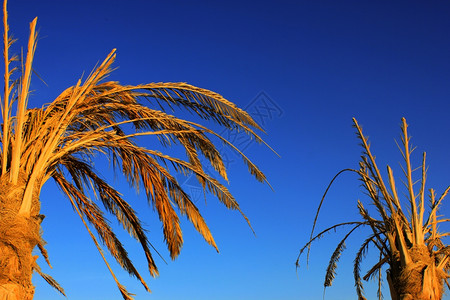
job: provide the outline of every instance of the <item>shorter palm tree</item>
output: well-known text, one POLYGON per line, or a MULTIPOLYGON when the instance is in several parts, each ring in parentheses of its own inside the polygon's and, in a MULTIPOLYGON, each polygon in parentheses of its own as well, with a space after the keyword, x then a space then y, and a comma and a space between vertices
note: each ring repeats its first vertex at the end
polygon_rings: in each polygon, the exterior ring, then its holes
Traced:
POLYGON ((437 213, 442 201, 449 191, 449 187, 438 197, 432 188, 429 192, 429 209, 426 219, 425 190, 426 175, 425 152, 420 166, 421 174, 417 190, 411 163, 411 154, 414 150, 410 144, 406 120, 402 118, 402 147, 399 147, 405 161, 403 171, 406 178, 406 201, 400 201, 392 169, 387 165, 387 185, 385 182, 371 152, 368 140, 362 133, 362 129, 354 118, 353 122, 364 151, 359 164, 359 170, 351 169, 345 169, 336 174, 328 186, 320 203, 314 220, 310 240, 301 248, 296 264, 298 268, 301 254, 308 248, 308 259, 311 244, 321 238, 324 234, 342 227, 350 227, 344 237, 338 244, 329 261, 325 276, 324 288, 331 286, 336 274, 337 263, 345 247, 345 243, 349 236, 358 229, 365 227, 370 228, 370 234, 361 245, 354 260, 354 276, 356 291, 359 299, 365 299, 360 271, 360 265, 370 246, 374 247, 378 253, 378 261, 363 277, 364 281, 374 277, 378 277, 378 298, 382 299, 381 287, 382 279, 382 268, 387 266, 386 274, 392 300, 404 300, 408 299, 421 300, 435 300, 443 298, 444 282, 448 285, 450 247, 444 244, 442 238, 448 236, 448 232, 442 233, 438 232, 438 223, 450 221, 449 219, 440 218, 437 213), (314 235, 314 231, 322 204, 327 193, 336 178, 341 174, 348 171, 356 173, 376 211, 376 216, 368 211, 361 201, 357 200, 357 205, 362 221, 351 221, 334 225, 314 235))

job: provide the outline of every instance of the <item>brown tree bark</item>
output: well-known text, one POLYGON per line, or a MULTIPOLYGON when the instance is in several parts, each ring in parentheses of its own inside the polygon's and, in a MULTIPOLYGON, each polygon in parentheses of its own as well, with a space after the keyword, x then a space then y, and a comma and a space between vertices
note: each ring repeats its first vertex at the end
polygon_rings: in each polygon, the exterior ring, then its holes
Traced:
POLYGON ((408 249, 412 259, 412 263, 404 267, 402 267, 399 260, 391 264, 390 268, 387 273, 387 278, 389 285, 392 300, 438 300, 442 299, 443 291, 443 287, 445 275, 443 271, 437 269, 433 260, 426 246, 421 246, 408 249))
POLYGON ((32 212, 30 217, 19 215, 18 213, 22 200, 24 190, 23 185, 11 186, 13 185, 3 182, 0 177, 0 300, 26 300, 33 299, 34 291, 34 287, 31 282, 33 270, 37 257, 32 255, 33 248, 40 242, 40 225, 41 219, 39 215, 39 201, 36 199, 33 203, 32 212))

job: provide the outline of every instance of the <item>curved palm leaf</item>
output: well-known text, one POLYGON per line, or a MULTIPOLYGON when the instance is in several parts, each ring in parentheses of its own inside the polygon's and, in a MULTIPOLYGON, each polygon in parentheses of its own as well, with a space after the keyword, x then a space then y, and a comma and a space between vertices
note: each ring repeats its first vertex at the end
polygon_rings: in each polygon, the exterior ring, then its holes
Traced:
MULTIPOLYGON (((112 214, 128 233, 140 243, 147 259, 150 274, 156 276, 158 272, 152 253, 156 251, 150 243, 141 222, 132 208, 117 190, 106 182, 93 167, 92 163, 98 155, 104 155, 111 161, 115 171, 122 173, 133 188, 144 190, 150 206, 156 211, 163 226, 163 234, 172 259, 179 255, 183 242, 183 236, 177 211, 188 219, 209 244, 218 249, 210 231, 198 209, 171 172, 177 172, 184 175, 195 175, 203 188, 217 197, 227 208, 238 210, 249 224, 248 220, 227 188, 217 179, 206 173, 203 157, 223 179, 227 181, 227 173, 220 153, 212 140, 218 139, 236 150, 257 180, 267 182, 263 173, 241 152, 232 144, 212 130, 200 124, 175 117, 166 111, 178 107, 189 111, 201 119, 212 121, 230 130, 243 131, 258 142, 263 142, 254 130, 262 130, 250 115, 217 93, 184 83, 155 83, 133 86, 124 85, 104 79, 111 73, 111 66, 115 58, 115 50, 84 80, 65 90, 52 102, 40 108, 27 109, 27 104, 34 51, 36 46, 35 19, 32 24, 26 63, 17 86, 10 81, 10 66, 15 59, 9 57, 9 48, 13 41, 8 36, 6 0, 4 6, 4 48, 6 69, 5 88, 2 110, 3 122, 1 164, 1 176, 13 184, 24 182, 22 200, 17 214, 27 217, 34 217, 39 211, 36 203, 36 197, 45 182, 52 178, 70 201, 73 207, 85 224, 100 252, 99 244, 89 228, 95 229, 99 240, 108 250, 122 268, 135 277, 149 290, 145 282, 129 258, 127 252, 109 225, 104 212, 112 214), (164 147, 180 146, 185 149, 186 158, 173 157, 155 149, 149 149, 138 145, 141 136, 152 136, 154 141, 164 147), (17 111, 14 117, 12 111, 12 102, 17 102, 17 111), (92 193, 96 196, 92 199, 88 196, 92 193)), ((112 274, 124 298, 131 299, 130 295, 112 274)), ((48 263, 48 256, 41 241, 38 246, 48 263)), ((42 273, 46 280, 62 291, 52 278, 42 273)), ((35 268, 41 275, 40 268, 35 268)))

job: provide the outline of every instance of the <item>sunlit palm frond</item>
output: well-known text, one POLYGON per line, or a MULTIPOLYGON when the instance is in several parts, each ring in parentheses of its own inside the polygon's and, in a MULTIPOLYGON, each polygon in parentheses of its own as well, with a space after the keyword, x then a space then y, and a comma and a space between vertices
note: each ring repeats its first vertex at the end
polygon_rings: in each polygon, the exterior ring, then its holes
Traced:
POLYGON ((51 286, 61 293, 62 295, 66 296, 65 292, 64 290, 54 278, 49 275, 42 272, 40 268, 36 263, 33 267, 36 272, 51 286))
POLYGON ((331 286, 336 274, 337 264, 339 260, 342 253, 346 248, 345 242, 347 239, 352 233, 355 230, 360 226, 364 224, 360 223, 351 229, 338 244, 330 259, 328 266, 326 270, 324 285, 324 287, 328 287, 331 286))
MULTIPOLYGON (((62 174, 55 173, 53 177, 60 188, 72 201, 72 205, 77 205, 74 208, 92 224, 101 240, 115 259, 129 274, 134 276, 139 279, 146 289, 149 290, 146 284, 135 268, 128 256, 127 252, 110 227, 107 222, 98 206, 87 198, 84 193, 79 190, 73 185, 66 180, 62 174)), ((151 273, 157 273, 156 267, 150 270, 151 273)))
POLYGON ((353 272, 356 290, 358 297, 358 299, 365 299, 364 296, 364 288, 361 279, 360 270, 360 266, 362 261, 366 255, 368 250, 369 245, 373 242, 373 236, 371 236, 365 240, 362 244, 357 252, 357 253, 354 260, 354 265, 353 272))
MULTIPOLYGON (((227 129, 246 133, 249 138, 265 144, 255 130, 263 131, 249 114, 217 93, 184 83, 153 83, 131 86, 112 81, 106 81, 112 70, 115 54, 115 49, 84 80, 80 79, 75 85, 66 89, 53 101, 40 108, 27 108, 33 59, 36 47, 36 19, 30 24, 30 35, 24 67, 17 83, 11 80, 15 56, 10 56, 9 49, 13 41, 8 34, 6 0, 4 6, 4 38, 5 86, 2 105, 3 129, 1 136, 1 176, 16 184, 24 182, 22 200, 18 214, 26 218, 33 217, 39 210, 39 192, 46 181, 52 178, 67 197, 85 225, 111 273, 124 299, 132 299, 132 295, 119 282, 106 261, 99 242, 104 245, 122 268, 135 277, 149 290, 145 282, 129 258, 127 252, 108 223, 105 212, 114 216, 127 232, 140 243, 147 259, 150 274, 156 276, 158 272, 152 253, 157 252, 149 241, 147 234, 135 211, 116 189, 109 185, 92 166, 98 156, 104 156, 111 162, 115 172, 121 173, 135 190, 144 189, 149 204, 157 213, 163 226, 163 235, 172 260, 178 256, 184 243, 179 214, 186 217, 209 244, 218 249, 211 233, 199 210, 179 183, 174 173, 186 176, 195 176, 204 190, 209 192, 228 208, 239 211, 250 227, 250 222, 229 190, 217 177, 228 180, 226 167, 216 144, 216 140, 236 152, 247 166, 250 173, 259 181, 268 183, 263 173, 237 147, 213 130, 197 121, 207 120, 227 129), (184 156, 179 158, 160 150, 178 145, 184 149, 184 156), (172 116, 178 108, 189 111, 196 119, 190 121, 172 116), (145 137, 154 145, 154 150, 139 145, 145 137), (206 163, 215 170, 215 174, 208 173, 206 163), (13 102, 17 108, 16 116, 12 114, 13 102), (91 228, 95 229, 97 237, 91 232, 91 228)), ((36 244, 49 265, 49 259, 42 240, 36 244)), ((43 275, 51 285, 53 278, 43 275)))
MULTIPOLYGON (((363 154, 361 158, 359 170, 345 169, 336 175, 328 186, 317 210, 310 239, 300 251, 299 255, 324 233, 346 222, 328 228, 317 235, 313 235, 319 212, 324 202, 324 198, 335 179, 345 171, 351 171, 357 174, 368 197, 369 203, 375 207, 376 214, 370 214, 361 201, 357 200, 359 213, 363 220, 359 226, 369 227, 372 232, 359 248, 354 263, 354 274, 356 291, 359 299, 364 299, 360 270, 361 263, 371 244, 378 251, 379 261, 364 275, 364 280, 368 280, 378 273, 378 297, 381 298, 381 269, 388 264, 387 276, 392 297, 397 300, 400 295, 411 295, 415 299, 441 299, 443 283, 449 275, 450 250, 443 242, 441 237, 448 236, 447 232, 439 233, 437 224, 447 220, 438 217, 437 212, 443 200, 450 190, 449 186, 437 200, 434 190, 430 189, 430 208, 426 217, 425 199, 426 165, 426 155, 424 154, 419 168, 413 169, 411 162, 411 154, 414 149, 410 143, 410 138, 408 134, 406 120, 402 119, 401 151, 405 164, 403 170, 405 177, 406 200, 401 202, 394 177, 393 170, 387 165, 388 180, 386 184, 375 161, 375 156, 371 153, 369 141, 363 134, 361 126, 353 119, 357 134, 363 148, 363 154), (416 182, 413 178, 413 170, 421 170, 421 179, 416 182), (409 211, 404 212, 405 203, 409 211), (417 185, 419 189, 416 193, 417 185)), ((327 267, 325 286, 330 285, 335 275, 336 264, 344 248, 344 242, 349 232, 337 246, 327 267)), ((359 222, 350 222, 346 224, 356 224, 359 222)))

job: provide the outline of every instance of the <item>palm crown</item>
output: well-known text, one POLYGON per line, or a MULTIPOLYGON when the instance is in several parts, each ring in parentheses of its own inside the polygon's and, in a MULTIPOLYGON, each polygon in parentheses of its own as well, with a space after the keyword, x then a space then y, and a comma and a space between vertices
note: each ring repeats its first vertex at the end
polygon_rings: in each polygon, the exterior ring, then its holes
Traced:
MULTIPOLYGON (((236 201, 224 185, 205 171, 200 158, 207 160, 218 174, 226 180, 227 173, 221 156, 210 137, 218 139, 238 152, 251 173, 260 181, 266 181, 265 176, 247 157, 228 141, 215 132, 202 125, 175 117, 165 112, 165 108, 181 107, 206 120, 210 120, 230 130, 242 131, 261 143, 260 137, 253 131, 260 128, 248 114, 216 93, 183 83, 153 83, 135 86, 125 86, 113 81, 105 81, 115 57, 115 50, 84 80, 65 90, 51 103, 41 108, 28 109, 27 105, 34 52, 36 45, 36 18, 30 25, 30 35, 26 59, 20 78, 14 82, 10 79, 13 72, 12 63, 18 58, 9 56, 9 48, 14 41, 8 36, 6 0, 4 6, 4 30, 5 82, 2 111, 3 120, 1 141, 2 151, 0 157, 1 171, 0 210, 13 212, 12 217, 2 219, 0 228, 9 228, 0 232, 0 240, 13 239, 12 225, 19 216, 25 220, 22 236, 33 248, 37 245, 47 262, 48 258, 39 229, 43 216, 39 214, 39 193, 44 183, 52 178, 66 196, 82 220, 100 252, 99 238, 122 268, 142 282, 147 291, 147 286, 129 258, 125 249, 106 221, 105 212, 111 213, 119 222, 141 245, 147 259, 149 272, 154 276, 158 274, 149 241, 139 219, 132 208, 119 192, 105 181, 92 166, 91 162, 97 155, 106 155, 112 162, 115 171, 123 173, 130 184, 136 189, 143 188, 149 203, 158 214, 163 226, 163 234, 172 259, 179 254, 184 241, 177 212, 187 217, 208 243, 217 249, 212 235, 198 209, 173 175, 173 171, 186 175, 194 174, 204 189, 215 195, 227 208, 237 210, 245 217, 236 201), (187 154, 185 159, 176 158, 158 151, 138 146, 135 137, 154 135, 163 146, 181 145, 187 154), (88 196, 91 190, 96 196, 94 200, 88 196), (12 115, 13 105, 16 109, 16 116, 12 115), (97 237, 89 229, 94 227, 97 237)), ((52 285, 64 293, 61 287, 49 276, 41 272, 38 265, 32 260, 32 267, 24 277, 15 281, 25 282, 33 270, 37 271, 52 285)), ((124 298, 131 299, 130 295, 118 281, 102 254, 124 298)), ((22 254, 18 259, 22 265, 26 260, 22 254)))
POLYGON ((373 277, 378 277, 378 298, 383 299, 381 291, 382 277, 382 269, 387 265, 387 279, 392 299, 442 299, 444 281, 449 287, 447 279, 450 272, 450 251, 444 240, 450 234, 446 232, 439 232, 438 224, 450 220, 441 218, 437 213, 450 188, 446 188, 438 198, 434 189, 430 189, 429 198, 429 209, 427 214, 425 195, 426 172, 425 153, 420 167, 421 173, 418 181, 415 177, 411 161, 411 154, 414 149, 409 142, 411 138, 408 134, 406 121, 403 117, 400 150, 406 164, 402 169, 405 176, 405 200, 401 199, 394 177, 392 169, 387 165, 387 181, 383 178, 370 148, 368 138, 364 136, 360 125, 353 119, 354 125, 363 150, 358 170, 352 169, 345 169, 341 171, 332 179, 319 205, 314 221, 310 239, 300 251, 296 264, 298 267, 301 254, 308 248, 308 257, 311 244, 321 238, 326 233, 342 227, 350 227, 332 254, 326 271, 324 283, 325 288, 331 286, 336 274, 337 264, 342 253, 346 248, 345 244, 350 235, 358 229, 365 227, 370 228, 370 233, 357 252, 354 261, 354 276, 356 291, 359 299, 365 299, 360 267, 368 250, 372 245, 379 255, 377 263, 362 278, 366 280, 373 277), (319 213, 327 193, 336 178, 341 174, 348 171, 356 173, 367 195, 369 203, 373 206, 373 211, 364 206, 362 201, 357 200, 357 207, 362 220, 345 222, 331 226, 317 234, 313 235, 319 213))

